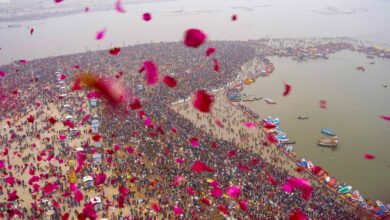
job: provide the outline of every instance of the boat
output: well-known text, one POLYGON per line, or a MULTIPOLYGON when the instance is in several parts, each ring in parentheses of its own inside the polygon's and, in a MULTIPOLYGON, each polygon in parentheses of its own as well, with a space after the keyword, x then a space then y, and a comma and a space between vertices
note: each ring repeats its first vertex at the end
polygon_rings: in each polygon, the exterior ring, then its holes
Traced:
POLYGON ((290 144, 291 145, 296 144, 296 141, 294 140, 288 140, 290 141, 285 141, 284 144, 290 144))
POLYGON ((253 83, 255 81, 251 79, 248 79, 244 81, 244 84, 249 85, 253 83))
POLYGON ((376 58, 375 57, 370 55, 367 55, 367 58, 372 59, 376 58))
POLYGON ((388 213, 390 212, 390 210, 379 200, 377 200, 376 203, 377 205, 383 212, 388 213))
POLYGON ((338 140, 337 136, 331 136, 333 137, 321 138, 320 137, 319 141, 324 142, 333 142, 337 143, 338 141, 338 140))
POLYGON ((334 136, 337 134, 328 129, 322 128, 321 131, 323 133, 330 136, 334 136))
POLYGON ((371 63, 368 63, 372 65, 376 63, 374 62, 370 62, 371 63))
POLYGON ((388 85, 386 84, 381 85, 385 88, 387 88, 388 85))
POLYGON ((343 186, 345 187, 341 187, 338 191, 339 194, 345 194, 351 191, 352 190, 352 186, 343 186))
POLYGON ((300 116, 302 115, 298 116, 299 121, 300 120, 305 120, 310 118, 307 116, 300 116))
POLYGON ((352 192, 354 193, 351 194, 351 197, 350 197, 353 202, 359 201, 358 200, 360 196, 360 195, 359 191, 356 190, 352 192))
POLYGON ((275 117, 273 121, 274 124, 277 125, 280 123, 280 119, 277 117, 275 117))
POLYGON ((329 147, 337 147, 337 139, 336 142, 332 141, 319 141, 316 143, 320 146, 329 147))
POLYGON ((265 102, 268 104, 275 104, 277 103, 273 100, 266 98, 265 97, 265 102))
POLYGON ((355 69, 362 71, 365 71, 365 68, 361 66, 359 66, 355 69))

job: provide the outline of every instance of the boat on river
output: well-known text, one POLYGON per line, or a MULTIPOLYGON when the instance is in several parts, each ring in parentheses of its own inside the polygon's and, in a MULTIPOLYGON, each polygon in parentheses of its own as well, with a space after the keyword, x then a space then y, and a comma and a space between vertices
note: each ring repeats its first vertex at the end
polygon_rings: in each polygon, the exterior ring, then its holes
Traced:
POLYGON ((300 116, 302 115, 298 116, 299 121, 300 120, 305 120, 310 118, 307 116, 300 116))
POLYGON ((385 213, 390 213, 390 210, 379 200, 377 200, 376 203, 379 208, 385 213))
POLYGON ((335 133, 328 129, 322 128, 321 131, 322 133, 330 136, 336 136, 336 133, 335 133))
POLYGON ((333 136, 335 137, 325 138, 320 138, 317 143, 318 145, 326 147, 336 147, 338 143, 338 141, 337 136, 333 136))
POLYGON ((266 98, 264 99, 267 104, 276 104, 276 101, 275 101, 271 99, 266 98))
POLYGON ((352 190, 352 186, 343 186, 345 187, 341 187, 338 191, 339 194, 345 194, 351 191, 352 190))

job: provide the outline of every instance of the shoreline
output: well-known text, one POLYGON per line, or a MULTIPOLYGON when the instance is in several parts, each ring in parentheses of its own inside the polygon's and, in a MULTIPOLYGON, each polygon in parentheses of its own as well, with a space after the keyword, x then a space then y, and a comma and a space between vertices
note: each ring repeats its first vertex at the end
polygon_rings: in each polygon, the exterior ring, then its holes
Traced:
MULTIPOLYGON (((295 177, 304 177, 310 179, 313 184, 317 187, 321 186, 329 191, 337 198, 339 202, 350 207, 350 208, 363 210, 366 215, 380 219, 380 216, 373 212, 375 204, 368 206, 366 202, 364 207, 360 205, 358 199, 354 202, 349 199, 345 194, 339 194, 337 187, 341 182, 337 180, 333 188, 325 181, 324 173, 328 176, 332 176, 323 169, 321 173, 316 175, 313 171, 306 167, 298 166, 300 156, 293 151, 288 152, 281 147, 279 144, 271 143, 270 145, 279 152, 282 157, 287 158, 290 162, 288 167, 292 167, 288 171, 295 177), (303 168, 302 171, 297 171, 298 167, 303 168)), ((238 106, 240 102, 230 100, 228 96, 228 90, 233 89, 237 89, 237 86, 242 91, 244 87, 244 79, 257 79, 263 76, 267 76, 273 72, 274 68, 273 64, 270 62, 265 65, 262 62, 262 68, 265 69, 266 75, 262 74, 255 75, 242 73, 237 75, 236 79, 229 83, 225 86, 217 90, 211 90, 210 92, 216 96, 221 95, 218 93, 223 93, 224 100, 220 102, 226 102, 235 108, 256 124, 256 125, 261 131, 263 137, 267 132, 262 125, 261 121, 253 116, 254 111, 253 111, 243 104, 242 105, 247 109, 244 109, 238 106)), ((191 97, 185 98, 187 99, 180 100, 171 104, 175 111, 185 117, 187 116, 180 111, 180 105, 190 106, 191 97), (175 106, 179 104, 179 107, 175 106)), ((269 158, 262 158, 272 163, 269 158)), ((189 118, 194 124, 198 123, 193 121, 189 118)), ((205 129, 203 125, 199 128, 205 129)), ((207 130, 203 131, 207 133, 207 130)), ((388 213, 387 217, 389 217, 388 213)))

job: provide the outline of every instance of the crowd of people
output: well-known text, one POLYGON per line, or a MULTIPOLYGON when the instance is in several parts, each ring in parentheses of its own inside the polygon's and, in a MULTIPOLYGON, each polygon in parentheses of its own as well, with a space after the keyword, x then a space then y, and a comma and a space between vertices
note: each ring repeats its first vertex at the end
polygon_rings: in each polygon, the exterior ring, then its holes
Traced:
MULTIPOLYGON (((91 51, 86 53, 48 58, 26 62, 16 62, 0 68, 7 75, 1 79, 1 126, 0 177, 0 217, 9 219, 17 216, 22 219, 86 219, 221 219, 225 218, 244 219, 286 219, 292 211, 300 209, 311 219, 358 219, 362 213, 339 200, 325 188, 317 186, 308 201, 302 199, 298 191, 291 194, 283 191, 281 185, 292 175, 277 163, 270 163, 251 146, 238 146, 236 142, 216 138, 212 130, 199 129, 193 123, 171 108, 171 103, 190 97, 194 91, 201 89, 211 90, 224 87, 235 78, 242 65, 254 58, 270 55, 272 49, 264 50, 252 42, 213 42, 197 49, 187 48, 178 42, 139 45, 123 48, 118 56, 109 55, 106 51, 91 51), (74 91, 70 89, 79 72, 91 72, 115 78, 128 90, 129 99, 120 106, 111 107, 103 100, 99 100, 98 109, 91 109, 85 91, 74 91), (158 66, 160 75, 171 75, 179 84, 174 88, 168 88, 163 82, 151 87, 145 84, 143 73, 138 72, 144 60, 153 60, 158 66), (83 125, 79 124, 86 114, 96 114, 101 124, 99 128, 102 146, 96 147, 91 139, 90 121, 83 125), (210 195, 210 190, 216 187, 225 190, 230 186, 239 186, 241 193, 236 197, 210 195), (56 70, 65 75, 66 96, 61 96, 56 70), (209 172, 196 172, 191 168, 197 160, 212 168, 209 172), (63 124, 67 115, 71 115, 77 132, 63 124), (129 105, 138 97, 143 108, 133 110, 129 105), (213 47, 217 50, 210 59, 204 53, 207 47, 213 47), (85 187, 84 176, 91 176, 95 183, 91 186, 85 187), (102 155, 102 163, 94 163, 93 156, 96 152, 102 155), (220 71, 213 70, 213 58, 218 60, 220 71), (93 205, 96 197, 101 198, 101 207, 93 205), (196 147, 191 142, 194 137, 200 142, 196 147), (50 117, 55 117, 57 123, 50 122, 50 117), (76 181, 72 180, 73 168, 76 176, 76 181), (36 120, 27 120, 31 115, 36 120), (76 151, 80 146, 85 151, 76 151), (63 105, 70 105, 66 110, 63 105)), ((224 118, 225 123, 235 118, 224 118)), ((268 148, 259 143, 259 147, 268 148)))

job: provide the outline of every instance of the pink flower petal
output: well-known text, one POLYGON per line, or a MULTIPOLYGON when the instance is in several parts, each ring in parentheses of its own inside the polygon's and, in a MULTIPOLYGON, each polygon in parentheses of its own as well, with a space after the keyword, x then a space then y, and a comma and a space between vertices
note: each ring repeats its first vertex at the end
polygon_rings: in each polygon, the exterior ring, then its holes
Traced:
POLYGON ((85 115, 80 123, 80 125, 82 125, 87 121, 88 121, 91 116, 92 115, 88 114, 86 115, 85 115))
POLYGON ((74 199, 78 202, 82 201, 84 197, 82 192, 78 190, 77 190, 74 195, 74 199))
POLYGON ((160 213, 161 209, 157 203, 153 203, 152 202, 151 207, 154 211, 158 213, 159 211, 160 213))
POLYGON ((27 120, 29 123, 33 123, 35 119, 32 115, 28 115, 30 116, 27 118, 27 120))
POLYGON ((146 72, 145 77, 146 82, 147 80, 148 85, 154 85, 158 83, 158 70, 157 66, 153 63, 153 61, 148 60, 143 63, 143 67, 145 68, 146 72))
POLYGON ((104 38, 106 30, 106 28, 103 29, 97 32, 96 36, 96 40, 102 40, 104 38))
POLYGON ((320 100, 320 108, 326 109, 327 107, 327 101, 325 100, 320 100))
POLYGON ((193 106, 201 112, 202 112, 206 113, 211 111, 211 107, 213 102, 214 102, 214 98, 213 95, 209 95, 205 90, 199 90, 195 93, 195 97, 193 102, 193 106))
POLYGON ((206 54, 207 57, 214 53, 215 52, 215 48, 210 47, 210 48, 207 49, 206 54))
POLYGON ((13 176, 9 176, 5 178, 5 182, 11 185, 12 186, 13 186, 15 182, 15 178, 13 176))
POLYGON ((310 199, 309 198, 313 190, 313 188, 308 180, 304 178, 288 178, 282 188, 285 192, 287 192, 291 193, 293 190, 298 189, 302 191, 302 198, 306 200, 306 201, 310 199))
POLYGON ((185 160, 181 158, 176 158, 175 161, 176 163, 181 164, 185 162, 185 160))
POLYGON ((19 60, 19 64, 20 63, 24 64, 28 62, 27 60, 19 60))
POLYGON ((205 197, 204 196, 201 200, 202 203, 208 206, 212 205, 211 204, 210 200, 205 197))
POLYGON ((114 56, 119 54, 121 50, 121 48, 117 47, 115 47, 109 50, 109 54, 114 55, 114 56))
POLYGON ((196 48, 203 44, 206 39, 206 35, 200 30, 196 29, 189 29, 185 32, 184 39, 184 43, 187 47, 191 47, 196 48))
POLYGON ((0 72, 0 79, 4 77, 5 77, 5 72, 1 71, 0 72))
POLYGON ((163 78, 163 82, 170 88, 171 88, 175 87, 177 84, 176 79, 170 76, 166 76, 163 78))
POLYGON ((54 0, 55 3, 59 3, 63 1, 64 0, 54 0))
POLYGON ((107 178, 105 173, 101 173, 96 176, 95 185, 98 186, 101 184, 104 184, 107 178))
POLYGON ((390 116, 387 116, 384 115, 380 116, 383 120, 390 121, 390 116))
POLYGON ((224 128, 224 126, 222 122, 218 119, 217 118, 213 120, 215 121, 215 122, 218 127, 223 128, 224 128))
POLYGON ((182 215, 183 213, 182 209, 177 206, 176 205, 173 209, 174 213, 177 215, 182 215))
POLYGON ((192 166, 192 170, 195 172, 215 172, 215 170, 211 168, 202 162, 197 160, 197 161, 194 162, 192 166))
POLYGON ((65 126, 67 126, 73 129, 76 127, 74 126, 73 122, 68 119, 64 121, 63 124, 65 126))
POLYGON ((214 70, 215 72, 219 72, 219 68, 220 70, 218 60, 214 58, 213 60, 214 64, 214 70))
POLYGON ((233 198, 237 198, 240 194, 241 193, 241 189, 240 188, 236 186, 231 186, 233 187, 230 187, 226 190, 226 194, 229 196, 233 198))
POLYGON ((115 3, 115 8, 117 12, 124 13, 126 12, 123 7, 121 3, 121 0, 117 0, 115 3))
POLYGON ((235 14, 233 15, 232 15, 231 19, 232 21, 236 21, 237 19, 237 15, 235 14))
POLYGON ((218 198, 222 196, 223 194, 223 193, 222 189, 218 187, 214 187, 211 191, 211 195, 216 198, 218 198))
POLYGON ((190 142, 193 147, 198 148, 199 146, 199 142, 198 138, 194 137, 192 137, 191 139, 190 137, 190 142))
POLYGON ((187 194, 191 195, 191 196, 195 194, 195 192, 193 188, 191 187, 187 187, 186 190, 187 194))
POLYGON ((286 83, 284 83, 285 87, 285 89, 283 93, 283 96, 287 96, 291 91, 291 87, 292 89, 291 85, 290 85, 286 83))
POLYGON ((247 200, 240 200, 242 201, 238 201, 238 204, 242 211, 247 211, 247 208, 248 204, 247 200))
POLYGON ((289 216, 289 220, 308 220, 309 218, 299 209, 295 210, 294 210, 290 212, 289 216))
POLYGON ((84 12, 88 12, 89 11, 89 7, 87 5, 84 10, 84 12))
POLYGON ((220 205, 219 207, 218 205, 218 210, 224 214, 226 215, 230 215, 230 212, 228 211, 224 205, 220 205))
POLYGON ((376 156, 372 154, 365 153, 364 156, 365 159, 371 160, 376 158, 376 156))
POLYGON ((34 28, 30 28, 30 34, 31 36, 34 32, 34 28))
POLYGON ((244 124, 247 128, 251 129, 255 129, 256 127, 256 125, 252 122, 244 122, 244 124))
POLYGON ((150 13, 144 13, 143 16, 142 15, 144 21, 149 21, 153 18, 152 17, 150 13))

